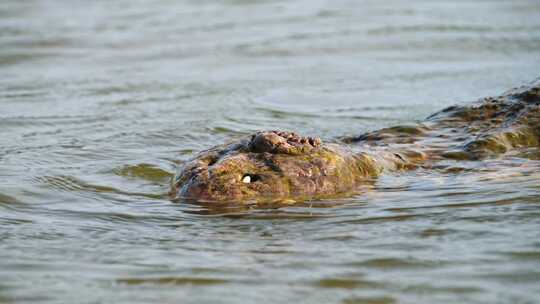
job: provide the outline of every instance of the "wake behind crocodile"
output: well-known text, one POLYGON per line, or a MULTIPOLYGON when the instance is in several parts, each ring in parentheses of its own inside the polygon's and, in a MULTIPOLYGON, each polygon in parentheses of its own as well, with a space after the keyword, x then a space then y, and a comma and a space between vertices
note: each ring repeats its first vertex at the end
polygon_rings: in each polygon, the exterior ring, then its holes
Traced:
POLYGON ((425 169, 459 173, 467 168, 458 163, 486 163, 509 156, 516 157, 526 161, 538 158, 538 150, 540 139, 540 79, 531 84, 511 90, 497 97, 488 97, 470 105, 452 106, 430 116, 421 124, 390 127, 353 137, 344 137, 337 143, 323 143, 320 138, 302 136, 289 131, 261 131, 241 140, 211 148, 200 153, 182 165, 173 180, 170 195, 175 199, 195 200, 199 202, 256 203, 274 202, 287 203, 345 195, 387 173, 395 174, 412 170, 425 169))

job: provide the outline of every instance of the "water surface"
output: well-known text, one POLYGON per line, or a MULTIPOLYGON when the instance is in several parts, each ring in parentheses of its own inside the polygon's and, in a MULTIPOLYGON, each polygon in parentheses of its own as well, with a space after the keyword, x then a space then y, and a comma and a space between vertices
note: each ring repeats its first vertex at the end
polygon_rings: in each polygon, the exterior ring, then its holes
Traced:
POLYGON ((0 303, 254 303, 536 303, 540 297, 540 152, 531 150, 526 158, 514 154, 480 163, 458 163, 460 173, 428 170, 385 176, 359 190, 357 196, 280 208, 241 208, 209 209, 167 199, 168 181, 177 166, 197 151, 260 129, 286 129, 329 140, 396 124, 416 122, 444 106, 497 94, 540 76, 540 5, 536 0, 505 1, 345 1, 299 0, 291 1, 235 0, 213 1, 1 1, 0 7, 0 303))

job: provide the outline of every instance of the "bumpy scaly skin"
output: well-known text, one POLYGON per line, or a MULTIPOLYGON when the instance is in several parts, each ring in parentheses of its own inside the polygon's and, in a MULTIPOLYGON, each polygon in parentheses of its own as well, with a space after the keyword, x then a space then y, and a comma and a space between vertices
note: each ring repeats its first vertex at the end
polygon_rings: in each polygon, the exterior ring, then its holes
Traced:
POLYGON ((200 153, 182 166, 172 182, 171 197, 211 202, 248 202, 301 200, 327 197, 352 191, 362 183, 379 176, 382 172, 411 169, 443 159, 459 159, 476 160, 522 148, 540 146, 540 80, 532 85, 513 90, 499 97, 484 99, 470 106, 453 106, 432 115, 422 124, 411 126, 400 126, 378 130, 357 137, 343 138, 343 144, 324 144, 319 138, 303 137, 291 132, 275 131, 259 132, 240 141, 215 147, 200 153))
POLYGON ((345 146, 322 144, 319 139, 301 137, 293 133, 273 131, 261 132, 239 142, 216 147, 201 153, 191 161, 185 164, 176 178, 172 191, 181 197, 207 201, 240 201, 276 199, 281 200, 330 195, 351 190, 361 180, 378 174, 381 170, 370 156, 354 153, 345 146), (243 182, 249 175, 249 183, 243 182))

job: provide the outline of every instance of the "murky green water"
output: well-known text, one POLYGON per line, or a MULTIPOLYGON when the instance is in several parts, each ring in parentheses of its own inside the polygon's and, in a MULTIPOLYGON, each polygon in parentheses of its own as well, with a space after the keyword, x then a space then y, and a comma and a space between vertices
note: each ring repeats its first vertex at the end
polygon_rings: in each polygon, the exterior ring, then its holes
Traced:
POLYGON ((177 164, 202 149, 259 129, 280 128, 330 139, 401 123, 414 122, 445 106, 502 92, 540 76, 540 2, 533 0, 507 1, 330 1, 308 0, 284 1, 5 1, 0 2, 0 302, 5 303, 292 303, 537 303, 540 298, 540 156, 528 160, 511 156, 480 163, 460 163, 465 170, 457 174, 422 170, 399 175, 386 175, 355 197, 276 209, 211 209, 167 200, 168 181, 177 164))

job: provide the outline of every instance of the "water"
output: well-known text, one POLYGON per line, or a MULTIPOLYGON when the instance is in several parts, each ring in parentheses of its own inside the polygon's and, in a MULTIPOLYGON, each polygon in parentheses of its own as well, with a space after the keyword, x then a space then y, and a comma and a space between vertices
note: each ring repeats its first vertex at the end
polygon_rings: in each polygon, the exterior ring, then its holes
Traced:
POLYGON ((460 174, 426 170, 397 175, 385 175, 353 197, 273 209, 226 208, 209 210, 197 205, 171 202, 167 196, 169 178, 179 164, 199 150, 261 129, 280 128, 330 140, 392 125, 417 121, 448 105, 497 94, 540 76, 540 2, 533 0, 509 1, 329 1, 307 0, 285 1, 5 1, 0 2, 0 303, 204 303, 536 303, 540 297, 540 153, 531 150, 530 160, 511 156, 480 163, 461 163, 460 174))

